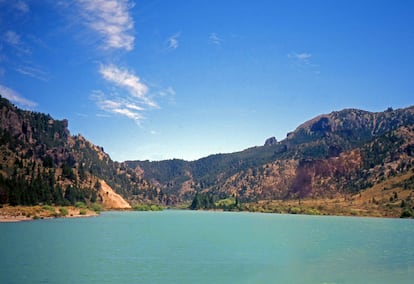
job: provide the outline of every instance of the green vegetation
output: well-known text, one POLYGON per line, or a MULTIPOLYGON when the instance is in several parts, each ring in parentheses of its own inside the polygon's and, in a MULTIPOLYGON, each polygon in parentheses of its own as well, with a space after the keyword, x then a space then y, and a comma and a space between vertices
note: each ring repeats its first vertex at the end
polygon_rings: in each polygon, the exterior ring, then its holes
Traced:
POLYGON ((86 190, 79 187, 70 185, 64 190, 55 178, 55 172, 53 169, 37 168, 35 164, 32 165, 29 172, 31 176, 29 180, 24 171, 24 169, 15 171, 10 178, 6 179, 0 175, 0 200, 3 203, 8 203, 13 206, 18 205, 36 205, 40 203, 49 205, 53 204, 58 205, 74 205, 78 201, 92 200, 94 195, 92 190, 86 190))
POLYGON ((287 213, 294 214, 300 214, 302 213, 302 209, 298 207, 291 207, 290 209, 289 207, 289 212, 287 213))
POLYGON ((82 215, 86 215, 87 211, 86 209, 82 208, 79 210, 79 214, 82 215))
POLYGON ((404 209, 403 212, 402 212, 400 217, 403 218, 412 218, 414 217, 414 213, 412 209, 404 209))
MULTIPOLYGON (((400 216, 402 218, 414 218, 414 201, 411 196, 411 194, 404 200, 405 199, 401 200, 401 202, 400 207, 402 208, 402 212, 400 216)), ((412 181, 412 177, 414 177, 413 175, 409 180, 410 183, 412 181)))
POLYGON ((196 194, 189 208, 189 209, 194 210, 201 210, 199 209, 208 210, 213 209, 217 210, 232 211, 238 210, 237 211, 241 210, 241 205, 238 199, 239 198, 228 198, 216 200, 215 196, 211 194, 203 193, 196 193, 196 194))
POLYGON ((133 206, 133 210, 138 211, 162 211, 164 209, 161 205, 149 204, 136 204, 133 206))
POLYGON ((85 203, 83 202, 79 201, 75 203, 75 207, 83 209, 86 209, 87 207, 85 203))
POLYGON ((60 216, 67 216, 68 215, 68 211, 67 208, 63 207, 61 207, 60 209, 59 207, 60 216))
POLYGON ((196 194, 189 208, 192 210, 207 209, 215 209, 215 201, 216 203, 215 197, 214 195, 205 193, 205 194, 196 193, 196 194))
POLYGON ((99 214, 102 210, 103 212, 103 209, 101 205, 97 203, 93 203, 90 206, 89 205, 90 209, 99 214))
POLYGON ((43 204, 42 209, 47 210, 53 212, 55 212, 55 208, 52 206, 48 205, 44 205, 43 204))

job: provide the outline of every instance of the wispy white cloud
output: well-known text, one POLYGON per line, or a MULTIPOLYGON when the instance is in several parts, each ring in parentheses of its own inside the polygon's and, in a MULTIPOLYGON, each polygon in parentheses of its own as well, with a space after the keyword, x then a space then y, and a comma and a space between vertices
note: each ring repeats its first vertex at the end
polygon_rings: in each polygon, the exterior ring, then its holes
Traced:
POLYGON ((42 70, 41 69, 29 66, 21 66, 17 68, 16 71, 23 75, 24 75, 40 80, 44 81, 48 81, 49 79, 47 73, 42 70))
POLYGON ((17 92, 5 86, 0 84, 0 95, 14 103, 20 106, 31 108, 33 108, 37 106, 37 103, 34 102, 25 98, 22 96, 17 92))
POLYGON ((12 45, 19 45, 21 42, 20 36, 15 32, 11 30, 8 30, 4 35, 4 41, 9 44, 12 45))
POLYGON ((2 41, 8 45, 11 46, 14 51, 21 56, 22 55, 26 56, 27 55, 31 55, 31 50, 23 40, 19 34, 12 30, 9 30, 4 33, 0 39, 0 43, 2 41))
POLYGON ((110 114, 102 113, 97 113, 96 116, 99 117, 105 118, 109 118, 112 116, 110 114))
POLYGON ((30 9, 29 8, 28 4, 26 2, 22 1, 17 1, 15 4, 15 8, 19 11, 23 13, 28 13, 30 9))
POLYGON ((312 56, 312 54, 304 52, 302 53, 297 53, 293 52, 288 54, 288 58, 290 58, 299 61, 301 63, 305 64, 309 64, 312 56))
POLYGON ((179 43, 178 38, 180 37, 180 33, 178 33, 168 38, 168 47, 171 49, 177 49, 179 47, 179 43))
POLYGON ((161 97, 170 96, 175 96, 176 93, 174 89, 172 88, 174 87, 169 86, 168 88, 164 89, 163 88, 160 92, 159 90, 159 94, 161 97))
MULTIPOLYGON (((120 68, 112 64, 110 65, 101 65, 99 72, 104 79, 115 86, 112 93, 109 95, 101 91, 95 91, 92 97, 100 109, 108 113, 124 116, 135 121, 139 124, 145 117, 142 113, 150 109, 159 108, 156 102, 151 99, 149 95, 149 89, 147 85, 143 83, 139 77, 129 70, 120 68)), ((171 93, 172 89, 166 89, 171 93)))
MULTIPOLYGON (((170 97, 175 93, 173 89, 169 88, 159 91, 158 87, 150 93, 150 89, 132 69, 119 66, 116 62, 112 60, 112 64, 101 64, 98 71, 102 79, 111 84, 109 91, 105 90, 94 91, 90 98, 95 102, 99 109, 107 114, 123 116, 133 120, 139 125, 145 118, 144 113, 149 110, 159 108, 159 106, 153 98, 165 96, 170 97)), ((75 14, 79 16, 82 24, 88 27, 88 34, 92 32, 92 36, 99 36, 99 46, 103 49, 109 50, 130 51, 134 49, 134 22, 130 11, 134 6, 133 0, 74 0, 75 6, 63 4, 63 7, 68 10, 75 7, 75 14)), ((176 49, 179 47, 179 41, 180 33, 176 33, 167 39, 168 49, 176 49)))
MULTIPOLYGON (((143 118, 142 112, 144 109, 133 102, 133 99, 129 98, 123 98, 118 94, 114 94, 108 98, 108 96, 101 91, 94 91, 92 97, 96 102, 97 106, 102 110, 108 113, 124 116, 135 121, 138 125, 143 118)), ((99 115, 103 117, 105 115, 99 115)))
POLYGON ((300 53, 292 52, 287 55, 287 57, 293 61, 294 65, 297 69, 302 71, 305 70, 311 71, 315 74, 319 75, 320 74, 319 65, 314 63, 313 60, 313 55, 310 53, 304 52, 300 53))
POLYGON ((222 42, 222 39, 215 33, 211 33, 209 36, 209 42, 216 45, 220 46, 222 42))
POLYGON ((135 39, 133 33, 134 23, 129 11, 134 5, 133 3, 127 0, 76 0, 80 8, 80 13, 87 26, 98 33, 103 39, 103 49, 124 49, 128 51, 132 50, 134 47, 134 41, 135 39))
POLYGON ((81 113, 77 112, 74 114, 79 117, 85 118, 89 117, 89 115, 85 113, 81 113))
POLYGON ((25 14, 29 12, 30 10, 29 6, 26 1, 20 0, 13 0, 15 1, 7 0, 0 0, 0 5, 4 5, 8 8, 7 10, 15 12, 20 12, 21 14, 25 14))
MULTIPOLYGON (((12 30, 9 30, 4 33, 3 40, 6 44, 10 46, 10 50, 12 55, 11 57, 15 59, 17 67, 14 67, 14 70, 23 75, 38 79, 44 81, 48 81, 48 77, 46 73, 37 67, 33 67, 31 57, 32 52, 29 46, 25 42, 19 34, 12 30)), ((7 58, 6 55, 0 56, 0 63, 7 58)), ((1 52, 1 46, 0 49, 1 52)))
POLYGON ((136 111, 141 111, 145 110, 145 109, 131 102, 127 102, 126 104, 125 102, 125 107, 131 110, 136 111))
POLYGON ((140 78, 133 73, 133 72, 126 69, 119 68, 112 64, 110 65, 102 65, 99 71, 103 78, 108 81, 123 89, 127 90, 130 95, 139 101, 141 105, 145 105, 146 107, 157 108, 158 106, 155 102, 151 100, 147 94, 149 89, 145 84, 141 82, 140 78))

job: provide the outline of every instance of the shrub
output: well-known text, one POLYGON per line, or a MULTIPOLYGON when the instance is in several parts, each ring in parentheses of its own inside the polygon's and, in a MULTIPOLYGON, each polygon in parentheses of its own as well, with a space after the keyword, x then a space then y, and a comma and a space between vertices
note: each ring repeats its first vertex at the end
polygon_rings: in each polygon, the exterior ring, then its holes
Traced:
POLYGON ((55 208, 52 206, 48 205, 44 205, 43 204, 42 209, 47 210, 53 212, 55 212, 55 208))
POLYGON ((289 213, 292 214, 300 214, 301 212, 301 208, 297 207, 293 207, 289 208, 289 213))
POLYGON ((155 205, 141 204, 137 204, 133 206, 133 210, 138 211, 162 211, 163 209, 163 207, 159 205, 155 205))
POLYGON ((90 205, 90 209, 96 212, 96 213, 100 213, 103 209, 101 205, 97 203, 93 203, 90 205))
POLYGON ((149 211, 150 209, 150 207, 148 205, 144 204, 137 204, 133 206, 133 210, 138 211, 149 211))
POLYGON ((63 216, 67 216, 68 215, 68 211, 67 208, 63 207, 62 207, 58 210, 60 211, 60 215, 63 216))
POLYGON ((321 212, 319 210, 312 208, 308 208, 310 209, 306 209, 304 212, 304 214, 309 215, 321 215, 321 212))
POLYGON ((75 203, 75 207, 85 209, 87 208, 86 204, 83 202, 79 201, 75 203))
POLYGON ((410 218, 414 217, 413 211, 409 209, 405 209, 405 211, 404 209, 400 217, 401 218, 410 218))
POLYGON ((80 209, 79 214, 82 215, 86 215, 87 212, 86 209, 82 209, 84 208, 80 209))
POLYGON ((151 205, 150 208, 151 211, 162 211, 163 210, 162 206, 158 205, 151 205))

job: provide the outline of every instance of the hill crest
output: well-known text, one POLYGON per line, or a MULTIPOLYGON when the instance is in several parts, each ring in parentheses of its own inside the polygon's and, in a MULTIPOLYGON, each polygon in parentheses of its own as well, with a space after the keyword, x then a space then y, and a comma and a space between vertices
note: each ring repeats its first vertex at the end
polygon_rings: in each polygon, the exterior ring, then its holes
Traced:
MULTIPOLYGON (((67 120, 55 120, 49 115, 19 109, 5 99, 0 98, 0 160, 0 203, 23 204, 73 204, 78 201, 106 203, 103 186, 113 189, 114 197, 121 196, 131 204, 140 203, 152 203, 175 206, 189 203, 193 200, 225 200, 236 198, 238 204, 248 204, 273 200, 290 200, 336 198, 358 194, 391 180, 399 180, 395 192, 407 198, 401 210, 411 210, 411 197, 414 162, 414 107, 378 112, 370 112, 354 109, 347 109, 317 116, 300 125, 283 140, 270 139, 263 145, 228 154, 215 154, 191 162, 177 159, 161 161, 126 161, 121 163, 113 161, 101 146, 96 146, 81 135, 70 136, 67 120)), ((385 205, 392 206, 385 199, 381 199, 385 205)), ((224 201, 218 204, 228 204, 224 201)))

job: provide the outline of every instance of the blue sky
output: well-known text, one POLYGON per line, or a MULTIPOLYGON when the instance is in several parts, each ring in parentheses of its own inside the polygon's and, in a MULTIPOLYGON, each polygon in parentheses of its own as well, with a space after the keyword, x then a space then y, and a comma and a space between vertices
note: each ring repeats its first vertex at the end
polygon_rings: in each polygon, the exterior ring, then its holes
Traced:
POLYGON ((212 154, 239 151, 252 146, 263 144, 266 138, 274 136, 280 141, 301 123, 317 115, 345 108, 357 108, 372 111, 406 107, 414 104, 414 1, 346 0, 325 1, 231 0, 170 0, 60 0, 0 0, 0 93, 22 108, 51 114, 56 119, 68 118, 70 133, 83 135, 94 143, 101 146, 116 160, 157 160, 175 158, 191 160, 212 154))

